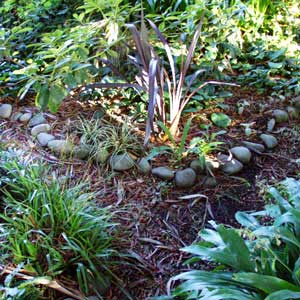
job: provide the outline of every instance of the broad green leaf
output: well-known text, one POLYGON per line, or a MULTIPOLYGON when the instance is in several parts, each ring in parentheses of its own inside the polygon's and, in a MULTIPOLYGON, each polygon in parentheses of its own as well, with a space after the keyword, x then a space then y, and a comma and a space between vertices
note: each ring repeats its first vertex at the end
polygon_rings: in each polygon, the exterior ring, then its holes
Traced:
POLYGON ((259 222, 256 219, 256 218, 251 215, 244 212, 237 212, 235 216, 236 219, 241 225, 246 227, 252 230, 254 230, 260 226, 259 222))
POLYGON ((288 290, 280 290, 282 291, 278 291, 271 294, 269 296, 264 299, 266 300, 287 300, 296 299, 300 299, 300 292, 296 292, 288 290))
POLYGON ((214 113, 211 115, 211 119, 214 124, 219 127, 224 128, 228 127, 231 123, 231 119, 225 114, 221 113, 214 113))
POLYGON ((268 66, 273 69, 278 69, 283 67, 283 62, 276 63, 274 62, 268 62, 268 66))
MULTIPOLYGON (((229 266, 237 270, 254 271, 255 266, 250 257, 250 253, 248 248, 243 239, 238 234, 237 230, 233 229, 226 228, 220 224, 217 229, 217 230, 223 243, 215 247, 211 247, 203 246, 203 244, 193 245, 186 247, 181 250, 195 255, 199 255, 203 259, 213 261, 229 266)), ((218 240, 219 244, 221 242, 218 240)))
POLYGON ((297 286, 292 284, 285 280, 276 277, 254 273, 237 273, 233 275, 233 279, 243 284, 251 286, 254 288, 258 289, 268 294, 270 294, 277 291, 284 290, 288 290, 296 292, 300 292, 300 286, 297 286))
POLYGON ((37 94, 35 100, 37 106, 38 106, 43 110, 45 110, 49 102, 49 86, 47 84, 43 84, 37 94))
POLYGON ((62 100, 66 97, 67 93, 66 89, 62 86, 57 84, 55 84, 50 87, 49 101, 49 105, 48 103, 49 108, 52 112, 56 112, 61 104, 62 100))

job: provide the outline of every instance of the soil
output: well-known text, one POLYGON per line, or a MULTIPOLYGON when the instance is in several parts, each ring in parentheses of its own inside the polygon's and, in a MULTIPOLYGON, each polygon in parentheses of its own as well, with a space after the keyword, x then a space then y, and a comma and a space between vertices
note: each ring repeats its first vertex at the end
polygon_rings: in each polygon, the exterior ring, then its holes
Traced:
MULTIPOLYGON (((114 270, 133 299, 144 300, 154 296, 166 294, 166 284, 170 277, 188 268, 182 264, 188 257, 180 249, 198 240, 198 232, 205 226, 209 226, 208 220, 229 225, 238 226, 234 216, 237 211, 254 211, 262 209, 266 201, 264 195, 268 185, 274 184, 287 177, 297 177, 299 172, 299 165, 296 160, 299 159, 300 139, 300 131, 299 120, 276 126, 274 134, 279 139, 279 145, 273 150, 260 155, 253 154, 251 162, 236 176, 226 176, 219 172, 215 173, 218 184, 215 188, 204 188, 200 182, 190 189, 186 190, 177 188, 171 183, 166 183, 148 175, 142 175, 135 170, 113 175, 107 170, 100 169, 92 163, 79 160, 61 159, 35 144, 26 127, 17 122, 1 121, 2 142, 12 144, 18 147, 25 147, 33 155, 41 158, 56 169, 59 175, 69 171, 72 176, 71 180, 85 179, 90 181, 91 189, 97 191, 97 201, 100 206, 112 206, 113 218, 120 226, 118 247, 121 252, 128 254, 127 262, 114 270), (181 195, 201 194, 207 197, 184 200, 178 199, 181 195)), ((288 102, 274 101, 265 96, 257 95, 252 91, 236 91, 232 97, 224 101, 228 108, 225 112, 232 119, 232 123, 226 135, 222 135, 217 139, 225 142, 224 150, 236 145, 240 145, 242 140, 259 141, 259 134, 266 131, 266 125, 272 110, 276 108, 284 108, 288 102), (236 103, 246 98, 250 105, 246 106, 242 115, 236 113, 236 103), (246 137, 241 123, 252 123, 253 135, 246 137), (261 109, 260 103, 267 104, 261 109)), ((100 103, 81 103, 74 97, 65 101, 56 115, 46 114, 54 127, 53 133, 58 136, 64 136, 69 133, 75 120, 81 115, 87 120, 91 119, 95 111, 101 108, 100 103)), ((189 133, 189 140, 193 137, 201 135, 203 131, 198 125, 208 123, 211 112, 222 111, 216 104, 194 115, 193 125, 189 133)), ((115 286, 106 295, 107 300, 128 299, 115 286)), ((175 163, 167 157, 163 156, 152 161, 154 166, 169 166, 175 163)), ((29 99, 27 103, 18 103, 12 99, 13 108, 29 107, 33 105, 29 99)), ((204 262, 197 267, 205 269, 210 268, 209 264, 204 262)), ((184 159, 177 167, 187 166, 189 161, 184 159)), ((211 126, 209 132, 215 132, 221 129, 211 126)), ((8 99, 3 99, 2 103, 7 103, 8 99)))

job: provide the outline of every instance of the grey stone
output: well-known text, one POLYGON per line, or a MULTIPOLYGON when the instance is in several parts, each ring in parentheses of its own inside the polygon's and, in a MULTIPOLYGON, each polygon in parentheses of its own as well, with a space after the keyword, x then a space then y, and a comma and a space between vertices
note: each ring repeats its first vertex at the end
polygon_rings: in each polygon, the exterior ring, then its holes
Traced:
POLYGON ((47 122, 45 118, 42 113, 40 113, 32 117, 28 124, 29 127, 33 127, 37 125, 42 124, 47 122))
POLYGON ((267 130, 268 132, 272 132, 275 126, 276 122, 274 118, 273 118, 269 120, 267 124, 267 130))
POLYGON ((110 165, 113 170, 118 171, 124 171, 129 169, 133 167, 135 163, 133 159, 130 157, 128 153, 123 153, 125 154, 116 154, 111 156, 110 161, 110 165))
POLYGON ((91 148, 87 145, 78 145, 80 146, 75 146, 73 151, 73 155, 75 158, 84 159, 88 158, 89 157, 91 152, 91 148))
POLYGON ((218 183, 217 182, 216 178, 215 177, 207 176, 205 178, 204 176, 202 183, 204 187, 211 188, 216 187, 218 183))
POLYGON ((196 173, 197 174, 205 174, 206 168, 206 166, 202 164, 200 160, 198 159, 194 160, 190 163, 190 168, 192 168, 196 173))
POLYGON ((146 158, 141 158, 138 162, 137 166, 140 173, 142 173, 146 174, 150 172, 152 168, 150 163, 149 162, 146 158))
POLYGON ((31 134, 32 136, 36 136, 40 133, 45 132, 47 132, 51 130, 51 126, 48 124, 41 124, 34 126, 31 130, 31 134))
POLYGON ((72 153, 73 149, 74 149, 74 145, 69 141, 65 140, 58 140, 57 139, 49 141, 47 145, 49 148, 50 149, 56 153, 61 154, 68 154, 72 153))
POLYGON ((172 180, 174 177, 175 176, 174 171, 167 167, 157 167, 152 169, 152 174, 160 178, 160 179, 167 180, 172 180))
POLYGON ((50 142, 50 141, 55 139, 56 138, 52 135, 47 133, 42 132, 37 135, 37 139, 39 143, 43 146, 47 146, 48 142, 50 142))
POLYGON ((293 119, 299 119, 300 117, 300 109, 296 109, 298 108, 292 106, 288 106, 287 108, 287 112, 288 112, 290 118, 293 119))
POLYGON ((251 158, 251 153, 249 149, 245 147, 241 146, 237 146, 230 149, 230 151, 236 159, 237 159, 241 162, 246 164, 250 162, 251 158))
POLYGON ((260 137, 268 149, 271 149, 277 146, 278 145, 278 141, 277 140, 273 135, 265 134, 261 134, 260 137))
POLYGON ((223 154, 218 156, 219 159, 222 163, 221 167, 223 172, 229 175, 233 175, 239 173, 243 168, 243 164, 239 161, 236 159, 228 157, 230 156, 224 155, 223 154))
POLYGON ((22 114, 19 118, 19 121, 25 123, 29 121, 32 117, 32 113, 29 112, 27 113, 22 114))
POLYGON ((103 148, 101 148, 95 153, 94 158, 94 159, 97 163, 102 164, 104 164, 107 160, 109 158, 110 154, 107 149, 103 148))
POLYGON ((17 113, 13 113, 11 116, 11 120, 14 121, 18 121, 20 117, 20 116, 24 115, 20 112, 15 112, 17 113))
POLYGON ((12 113, 12 105, 10 104, 2 104, 0 107, 0 118, 5 119, 9 119, 12 113))
POLYGON ((300 96, 298 96, 292 100, 292 104, 299 110, 300 110, 300 96))
POLYGON ((191 168, 186 168, 186 169, 179 171, 176 172, 175 177, 175 183, 177 187, 184 188, 190 187, 194 185, 196 179, 196 175, 195 171, 191 168))
POLYGON ((275 109, 272 114, 272 115, 275 119, 277 124, 278 123, 283 123, 288 121, 288 113, 284 110, 279 109, 275 109))
POLYGON ((242 144, 250 150, 251 150, 259 154, 265 151, 265 148, 263 144, 256 143, 245 141, 243 141, 242 144))

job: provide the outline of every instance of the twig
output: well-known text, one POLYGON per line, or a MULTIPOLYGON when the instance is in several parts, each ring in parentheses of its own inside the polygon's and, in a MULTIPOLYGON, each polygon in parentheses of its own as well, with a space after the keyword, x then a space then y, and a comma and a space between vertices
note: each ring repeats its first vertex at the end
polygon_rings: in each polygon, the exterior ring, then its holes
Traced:
POLYGON ((0 271, 2 268, 2 273, 10 274, 13 273, 17 277, 26 280, 34 280, 38 284, 47 286, 75 299, 82 300, 86 299, 84 295, 75 290, 71 291, 68 289, 59 284, 58 282, 54 280, 50 280, 44 277, 38 278, 31 276, 18 272, 16 272, 16 274, 14 269, 10 267, 6 267, 0 266, 0 271))

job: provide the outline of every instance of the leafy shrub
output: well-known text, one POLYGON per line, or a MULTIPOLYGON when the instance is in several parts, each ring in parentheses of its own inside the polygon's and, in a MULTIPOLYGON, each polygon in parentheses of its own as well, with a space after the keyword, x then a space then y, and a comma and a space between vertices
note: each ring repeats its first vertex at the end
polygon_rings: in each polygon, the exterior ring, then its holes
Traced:
POLYGON ((4 209, 1 214, 0 237, 2 248, 1 264, 13 263, 13 265, 24 264, 24 269, 35 277, 46 276, 53 278, 69 277, 72 281, 75 277, 83 293, 88 293, 91 287, 96 288, 98 292, 103 292, 109 285, 113 275, 110 268, 113 263, 112 257, 117 254, 113 249, 112 243, 115 226, 111 221, 111 216, 107 209, 97 207, 93 200, 95 194, 86 192, 83 184, 68 188, 60 184, 58 179, 52 177, 42 165, 18 160, 14 155, 5 153, 1 158, 2 205, 4 209))
POLYGON ((178 297, 178 299, 233 299, 244 300, 263 299, 267 300, 290 299, 300 299, 300 275, 299 271, 300 255, 300 181, 289 177, 280 184, 279 188, 272 187, 269 192, 275 203, 266 206, 264 210, 260 212, 249 214, 242 212, 236 213, 236 219, 244 227, 241 229, 229 228, 222 225, 217 225, 211 222, 213 229, 204 229, 200 235, 202 242, 183 248, 183 251, 195 255, 188 263, 204 260, 217 265, 213 271, 205 271, 193 270, 178 275, 171 279, 171 282, 179 280, 183 281, 172 293, 171 299, 178 297))

